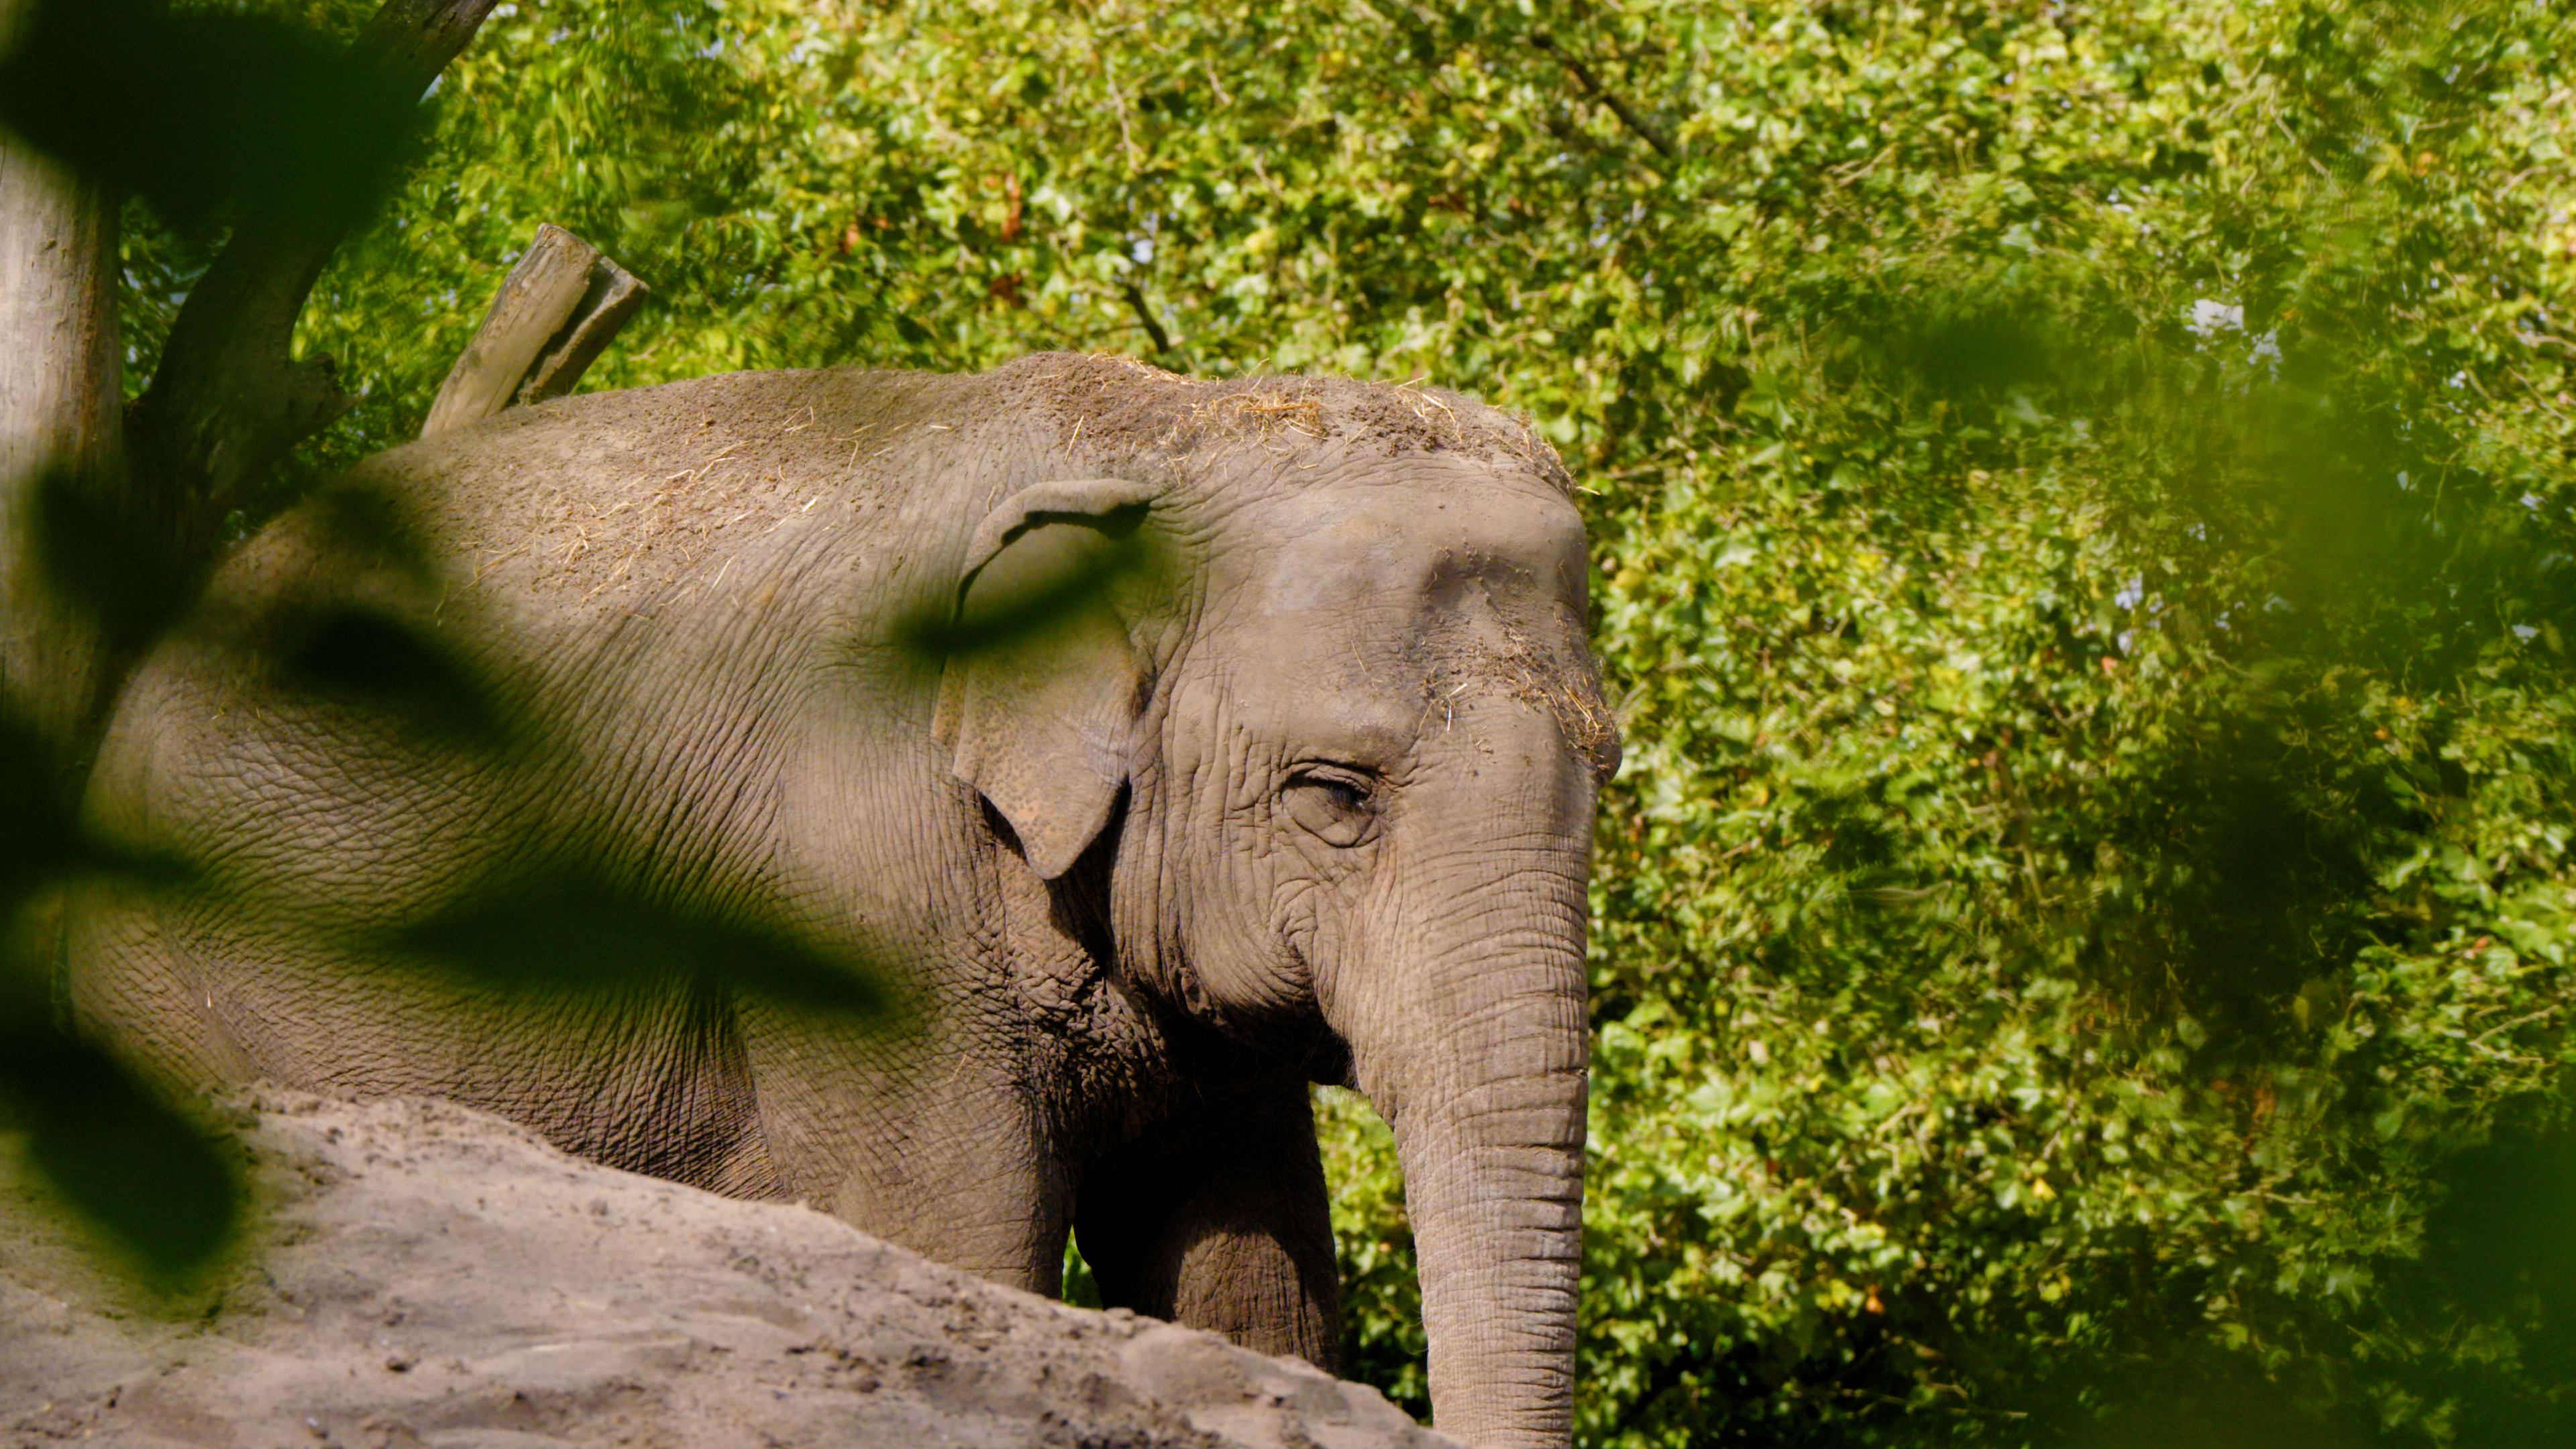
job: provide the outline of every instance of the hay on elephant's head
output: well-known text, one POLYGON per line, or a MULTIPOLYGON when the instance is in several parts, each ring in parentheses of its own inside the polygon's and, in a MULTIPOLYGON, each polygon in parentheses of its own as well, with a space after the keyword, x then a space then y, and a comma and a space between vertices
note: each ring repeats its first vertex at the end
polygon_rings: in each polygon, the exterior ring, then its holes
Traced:
POLYGON ((1573 484, 1555 450, 1538 437, 1526 419, 1445 389, 1327 377, 1269 375, 1215 380, 1190 379, 1125 357, 1049 353, 1020 360, 989 375, 1004 391, 1020 393, 1049 417, 1067 444, 1095 456, 1181 463, 1256 445, 1291 463, 1338 448, 1369 448, 1388 455, 1447 454, 1483 462, 1536 479, 1570 497, 1573 484))

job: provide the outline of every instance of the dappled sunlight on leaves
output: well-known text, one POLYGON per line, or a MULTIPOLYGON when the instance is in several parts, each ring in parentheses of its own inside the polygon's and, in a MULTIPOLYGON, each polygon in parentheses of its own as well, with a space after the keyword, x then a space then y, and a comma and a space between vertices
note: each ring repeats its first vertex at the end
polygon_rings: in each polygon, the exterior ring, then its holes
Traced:
MULTIPOLYGON (((1459 386, 1528 412, 1573 466, 1597 548, 1596 632, 1629 743, 1603 812, 1595 893, 1594 1101, 1580 1426, 1584 1443, 2487 1443, 2563 1427, 2565 1305, 2545 1243, 2506 1268, 2476 1250, 2541 1231, 2495 1203, 2562 1201, 2548 1117, 2567 1063, 2576 612, 2576 207, 2570 17, 2540 0, 2374 6, 1619 4, 1548 20, 1482 7, 681 3, 644 23, 602 0, 520 5, 442 85, 434 155, 326 276, 303 340, 352 361, 360 406, 324 440, 310 472, 406 439, 514 252, 547 219, 609 245, 665 298, 592 371, 595 388, 781 364, 981 368, 1038 347, 1123 351, 1208 375, 1317 369, 1459 386)), ((1418 1406, 1421 1342, 1399 1183, 1380 1127, 1351 1101, 1325 1109, 1355 1368, 1418 1406)), ((138 363, 203 257, 195 239, 144 227, 126 247, 138 363)), ((964 630, 938 606, 906 636, 929 656, 1006 641, 1081 602, 1097 579, 964 630)), ((462 950, 589 914, 505 902, 453 924, 462 950)), ((403 649, 320 649, 320 678, 394 694, 437 670, 330 668, 403 649)))

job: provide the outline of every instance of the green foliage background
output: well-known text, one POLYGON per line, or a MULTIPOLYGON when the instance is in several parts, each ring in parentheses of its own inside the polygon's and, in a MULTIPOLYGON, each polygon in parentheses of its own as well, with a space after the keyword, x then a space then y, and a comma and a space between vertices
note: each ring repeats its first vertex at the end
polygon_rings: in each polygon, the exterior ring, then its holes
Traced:
MULTIPOLYGON (((1595 1066, 1580 1433, 1585 1444, 2576 1443, 2576 1152, 2569 1149, 2571 638, 2576 638, 2576 23, 2554 0, 1520 4, 896 0, 526 0, 503 8, 437 90, 432 152, 322 283, 301 341, 341 360, 364 399, 283 488, 410 434, 510 262, 542 219, 598 241, 656 289, 589 387, 635 386, 739 367, 839 364, 977 369, 1041 347, 1125 351, 1201 374, 1320 369, 1458 387, 1532 414, 1583 480, 1599 559, 1598 640, 1629 748, 1601 816, 1594 955, 1595 1066)), ((1422 1408, 1409 1250, 1390 1147, 1363 1105, 1325 1094, 1357 1372, 1422 1408)), ((212 242, 136 213, 126 243, 134 380, 212 242)), ((363 5, 268 6, 350 30, 363 5)))

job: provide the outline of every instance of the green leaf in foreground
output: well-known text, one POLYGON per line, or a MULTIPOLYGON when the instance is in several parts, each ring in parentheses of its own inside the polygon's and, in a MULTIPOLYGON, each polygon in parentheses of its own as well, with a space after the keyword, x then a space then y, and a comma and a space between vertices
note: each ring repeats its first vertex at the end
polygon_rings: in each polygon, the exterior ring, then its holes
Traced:
POLYGON ((26 1158, 70 1210, 93 1227, 134 1274, 157 1287, 182 1285, 216 1261, 233 1240, 243 1221, 244 1191, 237 1169, 211 1132, 159 1098, 128 1068, 95 1044, 37 1028, 0 1035, 0 1102, 26 1130, 26 1158))
POLYGON ((897 625, 896 643, 928 663, 941 664, 981 654, 1050 649, 1085 613, 1096 606, 1167 585, 1173 563, 1149 537, 1137 531, 1146 510, 1138 504, 1115 511, 1096 534, 1086 525, 1080 538, 1063 541, 1034 569, 1016 573, 995 587, 973 592, 950 617, 940 614, 914 616, 897 625))
POLYGON ((47 885, 75 872, 117 872, 146 883, 175 884, 188 878, 191 866, 174 856, 145 849, 138 850, 104 842, 82 829, 50 766, 54 754, 39 734, 16 720, 0 717, 0 913, 4 913, 47 885))
POLYGON ((58 464, 34 479, 28 549, 52 590, 65 601, 92 616, 118 650, 138 650, 175 618, 197 583, 195 573, 161 533, 144 519, 121 514, 106 501, 112 495, 97 476, 58 464))
POLYGON ((327 36, 278 17, 189 5, 173 13, 138 0, 70 0, 38 6, 0 65, 0 120, 74 168, 146 198, 168 218, 190 226, 217 218, 228 204, 247 203, 292 213, 361 214, 376 202, 415 143, 413 97, 327 36))
POLYGON ((607 990, 646 980, 693 979, 742 988, 789 1006, 855 1017, 877 1016, 890 1006, 882 974, 869 963, 837 960, 776 932, 629 896, 588 883, 544 887, 480 899, 401 933, 397 947, 467 978, 515 990, 607 990))

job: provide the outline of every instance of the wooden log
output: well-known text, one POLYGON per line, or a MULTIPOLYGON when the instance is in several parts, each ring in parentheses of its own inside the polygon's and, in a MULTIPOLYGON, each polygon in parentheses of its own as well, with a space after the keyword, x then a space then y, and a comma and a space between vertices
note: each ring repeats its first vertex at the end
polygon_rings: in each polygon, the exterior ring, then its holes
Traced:
POLYGON ((603 254, 592 263, 589 287, 569 318, 528 372, 515 401, 523 405, 569 394, 589 367, 647 298, 648 287, 603 254))
POLYGON ((577 308, 591 289, 594 264, 603 259, 596 248, 551 223, 540 225, 536 238, 505 279, 475 335, 453 365, 430 410, 420 434, 424 439, 479 421, 510 405, 551 341, 574 324, 577 308))

